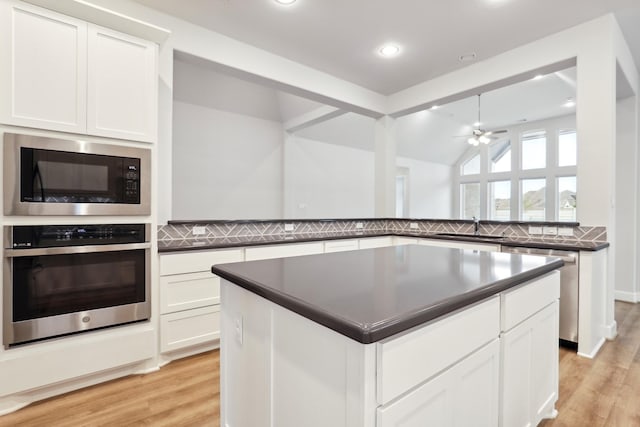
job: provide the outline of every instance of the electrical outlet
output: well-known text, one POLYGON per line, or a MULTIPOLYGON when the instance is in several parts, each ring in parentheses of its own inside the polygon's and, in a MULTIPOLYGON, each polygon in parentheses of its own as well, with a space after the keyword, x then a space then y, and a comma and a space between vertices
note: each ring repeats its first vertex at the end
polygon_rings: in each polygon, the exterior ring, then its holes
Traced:
POLYGON ((410 225, 410 229, 418 229, 418 224, 414 222, 411 222, 410 225))
POLYGON ((529 226, 528 233, 531 234, 542 234, 542 227, 538 226, 529 226))
POLYGON ((206 234, 206 227, 204 226, 194 226, 192 229, 192 234, 195 235, 202 235, 206 234))
POLYGON ((243 319, 241 315, 238 315, 234 320, 234 332, 236 341, 241 345, 243 344, 243 319))
POLYGON ((284 226, 284 230, 287 231, 294 231, 294 224, 292 223, 285 223, 284 226))
POLYGON ((543 234, 546 235, 557 235, 558 233, 558 227, 552 226, 544 226, 543 229, 543 234))
POLYGON ((362 229, 363 227, 363 223, 361 222, 357 222, 355 226, 356 229, 362 229))
POLYGON ((573 229, 572 227, 559 227, 558 230, 558 235, 561 236, 574 236, 573 229))

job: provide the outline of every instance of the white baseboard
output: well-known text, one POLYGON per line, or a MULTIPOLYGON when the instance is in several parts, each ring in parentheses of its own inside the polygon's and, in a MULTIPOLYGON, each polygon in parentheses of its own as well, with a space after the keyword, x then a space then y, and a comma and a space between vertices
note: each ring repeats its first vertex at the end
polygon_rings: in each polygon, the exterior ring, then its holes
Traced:
POLYGON ((595 358, 600 349, 605 342, 606 341, 604 337, 602 337, 589 353, 580 352, 580 351, 577 353, 579 356, 591 359, 595 358))
POLYGON ((615 300, 621 301, 625 302, 636 303, 640 302, 640 294, 636 292, 631 292, 615 290, 615 300))
POLYGON ((617 322, 614 320, 612 323, 603 327, 603 333, 604 337, 608 340, 612 340, 616 338, 617 336, 617 322))

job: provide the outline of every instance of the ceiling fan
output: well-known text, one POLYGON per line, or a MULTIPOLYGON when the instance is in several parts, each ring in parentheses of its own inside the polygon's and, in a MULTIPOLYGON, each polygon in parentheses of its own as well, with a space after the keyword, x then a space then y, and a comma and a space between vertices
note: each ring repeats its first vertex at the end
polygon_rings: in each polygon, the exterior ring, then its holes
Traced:
POLYGON ((494 140, 498 139, 497 134, 507 133, 507 129, 497 130, 485 130, 480 128, 481 122, 480 118, 481 108, 480 100, 481 94, 478 94, 478 120, 476 124, 477 127, 473 130, 471 135, 465 135, 465 137, 468 137, 467 142, 474 146, 478 146, 480 143, 487 144, 494 140))

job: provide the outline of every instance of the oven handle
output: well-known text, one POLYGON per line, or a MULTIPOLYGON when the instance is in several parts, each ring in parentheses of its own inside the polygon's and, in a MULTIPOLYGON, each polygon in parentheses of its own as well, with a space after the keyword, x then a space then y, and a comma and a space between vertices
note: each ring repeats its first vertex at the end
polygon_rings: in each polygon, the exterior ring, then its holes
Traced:
POLYGON ((75 254, 103 252, 121 251, 143 249, 148 249, 151 247, 151 243, 148 242, 144 243, 133 243, 109 245, 93 245, 81 246, 59 247, 38 248, 28 249, 5 249, 4 256, 10 258, 33 256, 35 256, 69 254, 75 254))

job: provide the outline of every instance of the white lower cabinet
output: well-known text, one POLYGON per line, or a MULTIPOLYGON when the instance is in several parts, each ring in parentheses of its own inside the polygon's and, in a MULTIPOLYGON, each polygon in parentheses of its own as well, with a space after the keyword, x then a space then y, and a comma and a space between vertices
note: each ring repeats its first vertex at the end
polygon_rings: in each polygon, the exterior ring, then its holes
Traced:
POLYGON ((480 426, 493 427, 498 425, 499 403, 499 388, 500 348, 499 340, 495 339, 490 343, 453 366, 390 404, 377 408, 377 427, 422 427, 426 425, 441 426, 480 426))
POLYGON ((220 305, 204 307, 172 313, 161 316, 160 341, 161 352, 169 352, 187 347, 203 344, 219 339, 220 335, 220 305))
POLYGON ((222 313, 221 384, 221 425, 240 427, 259 426, 352 427, 497 426, 508 427, 535 426, 544 418, 553 418, 558 394, 558 317, 559 273, 555 271, 445 316, 371 344, 362 344, 282 307, 225 280, 221 280, 222 313), (322 411, 318 412, 318 402, 322 402, 322 411))
POLYGON ((214 345, 220 334, 220 279, 210 271, 212 265, 244 260, 243 249, 197 251, 185 253, 161 254, 160 259, 160 353, 168 353, 191 348, 214 345))
POLYGON ((557 338, 558 324, 558 302, 556 301, 544 309, 503 334, 501 340, 503 356, 503 370, 501 391, 503 404, 500 426, 513 427, 535 426, 544 418, 554 417, 555 413, 554 405, 558 398, 558 342, 557 338))

